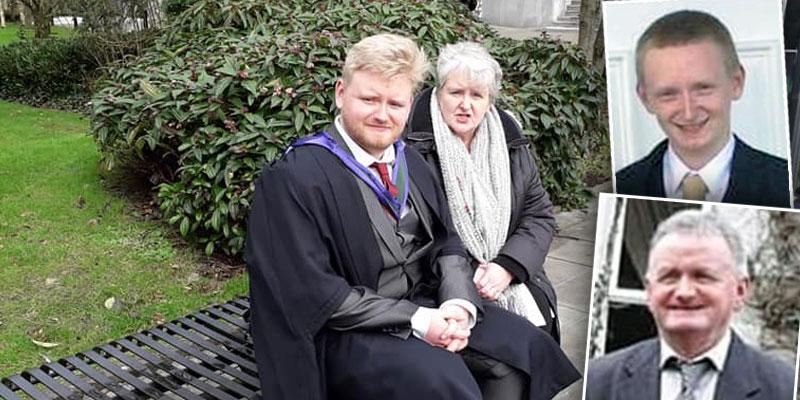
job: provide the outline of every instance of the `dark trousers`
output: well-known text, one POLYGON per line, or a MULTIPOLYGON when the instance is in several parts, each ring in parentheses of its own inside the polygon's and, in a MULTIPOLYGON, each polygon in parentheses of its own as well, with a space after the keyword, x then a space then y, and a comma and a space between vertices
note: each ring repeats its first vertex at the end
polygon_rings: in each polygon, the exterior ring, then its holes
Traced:
POLYGON ((358 332, 330 332, 326 341, 325 363, 328 394, 331 399, 354 399, 369 398, 392 399, 459 399, 516 400, 529 398, 528 393, 529 382, 526 374, 474 350, 466 349, 459 353, 452 353, 440 348, 434 347, 414 337, 404 340, 384 333, 358 332))

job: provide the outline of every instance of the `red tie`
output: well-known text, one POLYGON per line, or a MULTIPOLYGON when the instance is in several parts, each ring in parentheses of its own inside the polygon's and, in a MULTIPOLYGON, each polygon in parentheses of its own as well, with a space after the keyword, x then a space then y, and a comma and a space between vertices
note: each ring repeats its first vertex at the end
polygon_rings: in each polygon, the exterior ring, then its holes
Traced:
POLYGON ((382 182, 389 192, 393 198, 397 197, 398 190, 391 180, 388 172, 387 163, 380 163, 376 162, 371 165, 372 167, 376 168, 380 176, 382 182))

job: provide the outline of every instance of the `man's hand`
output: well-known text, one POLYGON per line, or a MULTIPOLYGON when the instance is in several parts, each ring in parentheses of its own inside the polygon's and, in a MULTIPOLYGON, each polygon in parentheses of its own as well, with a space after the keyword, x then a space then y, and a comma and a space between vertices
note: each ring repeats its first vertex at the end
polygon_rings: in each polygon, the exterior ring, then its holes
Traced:
POLYGON ((424 340, 428 343, 435 346, 442 347, 452 352, 456 352, 466 347, 470 333, 468 326, 468 313, 459 306, 447 307, 448 311, 442 310, 436 310, 432 317, 424 340), (460 321, 463 316, 457 311, 449 310, 456 308, 466 314, 466 322, 463 326, 460 321))
POLYGON ((495 263, 489 263, 485 264, 480 264, 476 270, 473 279, 480 296, 486 299, 492 301, 497 299, 498 295, 504 291, 510 283, 513 277, 505 268, 495 263))
POLYGON ((468 338, 471 332, 470 323, 470 316, 467 310, 458 305, 452 304, 441 308, 444 315, 445 320, 448 321, 448 330, 446 330, 444 334, 450 333, 452 338, 451 343, 447 346, 447 350, 454 352, 458 352, 467 346, 468 342, 468 338), (466 337, 462 338, 455 332, 466 333, 466 337))

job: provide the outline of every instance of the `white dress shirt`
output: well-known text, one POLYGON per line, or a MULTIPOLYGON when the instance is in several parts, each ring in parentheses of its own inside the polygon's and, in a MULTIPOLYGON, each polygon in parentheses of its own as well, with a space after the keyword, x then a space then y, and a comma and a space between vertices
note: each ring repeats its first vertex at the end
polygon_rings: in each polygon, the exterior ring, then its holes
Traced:
MULTIPOLYGON (((392 174, 392 167, 396 157, 394 146, 390 146, 386 149, 381 157, 377 159, 366 151, 351 138, 344 128, 341 122, 341 116, 337 116, 334 121, 335 126, 340 133, 346 145, 357 162, 368 169, 375 177, 380 179, 379 173, 369 166, 376 162, 387 163, 389 174, 392 174)), ((412 331, 418 338, 423 339, 426 335, 435 309, 420 306, 411 319, 412 331)), ((440 309, 452 304, 463 307, 470 315, 469 327, 472 328, 476 324, 477 310, 475 305, 464 299, 451 299, 440 304, 440 309)), ((408 211, 405 209, 404 214, 408 211)))
POLYGON ((682 180, 688 175, 699 175, 708 189, 705 196, 706 201, 720 202, 724 196, 727 189, 730 176, 735 143, 735 137, 731 134, 727 143, 711 160, 698 170, 693 170, 687 166, 674 151, 670 144, 663 157, 663 177, 665 193, 667 198, 683 198, 682 180))
POLYGON ((662 337, 660 340, 660 347, 661 351, 660 358, 660 400, 676 400, 681 390, 681 376, 680 372, 674 369, 663 368, 667 361, 673 356, 685 361, 692 362, 708 358, 714 366, 705 371, 698 381, 694 393, 695 400, 713 400, 719 375, 723 370, 732 339, 731 331, 728 329, 719 342, 709 350, 696 357, 687 360, 676 353, 662 337))

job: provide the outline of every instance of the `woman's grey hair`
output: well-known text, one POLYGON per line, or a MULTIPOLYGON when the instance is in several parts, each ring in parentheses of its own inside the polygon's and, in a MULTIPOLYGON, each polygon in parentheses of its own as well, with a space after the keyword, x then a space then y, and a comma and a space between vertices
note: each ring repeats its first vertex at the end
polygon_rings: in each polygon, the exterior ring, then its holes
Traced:
POLYGON ((458 42, 460 43, 446 45, 440 52, 437 63, 437 72, 438 88, 443 87, 452 72, 465 72, 470 79, 484 85, 487 89, 492 100, 496 99, 499 93, 502 79, 502 71, 499 64, 482 45, 474 42, 458 42))
POLYGON ((659 224, 650 241, 650 249, 651 253, 662 239, 668 235, 677 233, 679 234, 705 236, 717 236, 722 238, 727 244, 732 255, 734 263, 733 272, 739 278, 746 278, 748 274, 745 253, 738 232, 726 222, 714 213, 695 209, 690 209, 677 212, 659 224))

